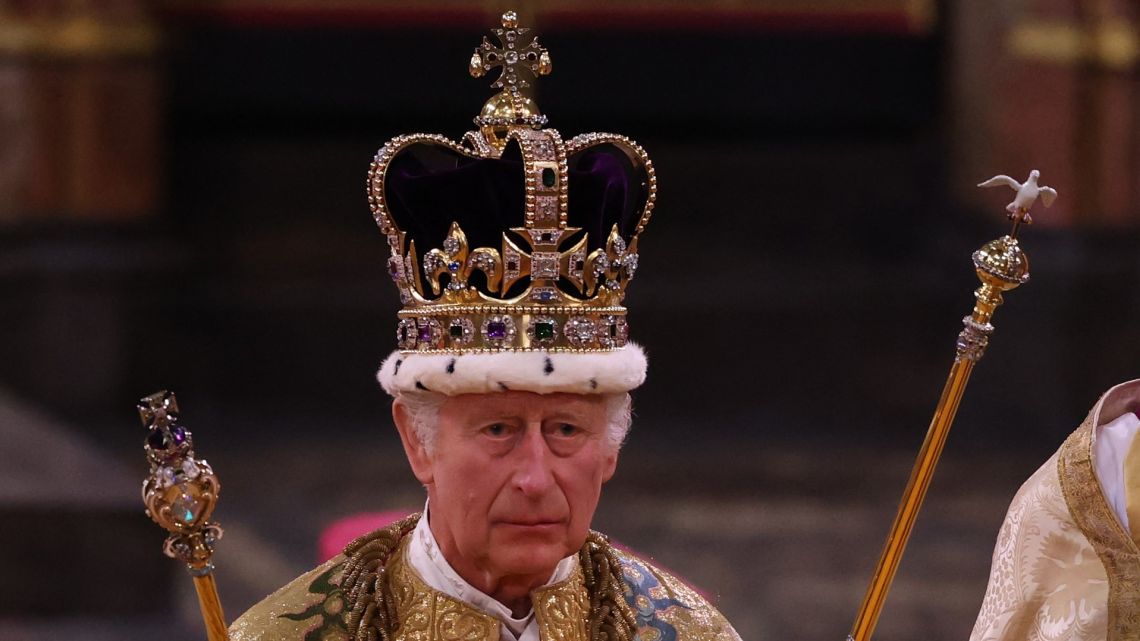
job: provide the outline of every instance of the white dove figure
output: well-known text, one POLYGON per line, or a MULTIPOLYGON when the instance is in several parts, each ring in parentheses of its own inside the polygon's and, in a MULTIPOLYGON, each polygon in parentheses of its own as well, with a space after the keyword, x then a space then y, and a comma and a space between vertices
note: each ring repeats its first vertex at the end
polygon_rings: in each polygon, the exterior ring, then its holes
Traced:
POLYGON ((1057 196, 1057 192, 1051 187, 1037 185, 1040 173, 1037 169, 1031 171, 1025 183, 1020 183, 1006 175, 999 175, 978 184, 979 187, 986 188, 1005 185, 1013 189, 1017 194, 1012 202, 1005 207, 1012 217, 1017 216, 1019 212, 1024 212, 1025 222, 1031 222, 1028 212, 1039 196, 1046 207, 1051 207, 1057 196))

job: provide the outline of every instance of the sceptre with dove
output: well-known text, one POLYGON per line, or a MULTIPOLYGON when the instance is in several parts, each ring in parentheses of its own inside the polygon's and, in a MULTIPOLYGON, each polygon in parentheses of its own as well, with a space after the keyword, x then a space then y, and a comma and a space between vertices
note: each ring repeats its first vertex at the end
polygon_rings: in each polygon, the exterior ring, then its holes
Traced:
POLYGON ((895 518, 847 641, 870 641, 925 497, 973 369, 984 355, 995 327, 990 322, 998 306, 1003 303, 1003 295, 1029 280, 1029 262, 1018 241, 1019 228, 1032 222, 1028 212, 1039 196, 1046 207, 1051 206, 1058 194, 1053 188, 1038 186, 1039 171, 1033 169, 1024 185, 1003 174, 980 183, 978 187, 1011 186, 1018 194, 1006 208, 1013 225, 1009 233, 984 245, 971 256, 981 286, 974 293, 975 303, 971 314, 962 319, 964 327, 957 339, 955 359, 905 489, 895 518))

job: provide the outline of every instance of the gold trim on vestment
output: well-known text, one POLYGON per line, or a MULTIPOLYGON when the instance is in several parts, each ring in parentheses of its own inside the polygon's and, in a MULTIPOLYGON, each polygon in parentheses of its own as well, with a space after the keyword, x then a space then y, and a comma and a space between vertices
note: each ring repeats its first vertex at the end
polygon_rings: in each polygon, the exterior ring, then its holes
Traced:
POLYGON ((575 564, 571 576, 565 580, 552 585, 540 588, 532 593, 532 602, 540 633, 540 639, 554 641, 587 641, 589 637, 586 625, 589 612, 589 597, 584 583, 580 565, 575 564))
POLYGON ((1122 641, 1140 638, 1140 549, 1123 527, 1109 505, 1095 473, 1092 451, 1095 430, 1101 416, 1114 418, 1125 412, 1125 405, 1132 403, 1133 394, 1120 394, 1126 387, 1140 393, 1140 383, 1132 382, 1112 388, 1100 400, 1083 423, 1062 445, 1058 458, 1058 476, 1069 513, 1099 557, 1109 580, 1107 636, 1106 641, 1122 641))
POLYGON ((394 641, 431 641, 436 639, 475 640, 497 641, 500 637, 500 623, 496 618, 450 596, 431 588, 410 565, 407 555, 409 537, 405 537, 387 568, 390 575, 389 590, 399 624, 394 641))
MULTIPOLYGON (((389 585, 399 625, 395 641, 428 641, 436 639, 464 639, 494 641, 500 638, 500 621, 467 603, 431 588, 411 565, 408 557, 407 537, 389 565, 390 581, 389 585)), ((542 639, 552 641, 588 641, 586 623, 589 603, 580 568, 575 564, 572 574, 566 580, 536 590, 532 595, 532 603, 542 639)))

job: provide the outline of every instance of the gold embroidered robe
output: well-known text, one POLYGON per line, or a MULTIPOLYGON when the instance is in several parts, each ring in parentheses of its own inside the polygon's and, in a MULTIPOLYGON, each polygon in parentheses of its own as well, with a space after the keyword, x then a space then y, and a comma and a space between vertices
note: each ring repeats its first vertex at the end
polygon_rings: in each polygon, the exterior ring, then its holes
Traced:
POLYGON ((1118 641, 1140 639, 1140 551, 1109 505, 1095 471, 1093 448, 1097 428, 1140 406, 1140 380, 1112 387, 1097 403, 1084 422, 1059 449, 1020 489, 1012 502, 997 539, 987 591, 970 641, 1118 641))
MULTIPOLYGON (((354 638, 355 620, 349 615, 353 597, 341 588, 349 562, 343 553, 291 582, 243 614, 230 628, 231 641, 347 641, 354 638)), ((620 560, 622 583, 620 595, 637 624, 630 641, 739 641, 739 637, 724 617, 693 590, 674 577, 640 559, 609 549, 620 560)), ((496 618, 428 586, 406 558, 410 537, 404 536, 386 563, 384 575, 396 629, 391 641, 481 640, 499 641, 500 623, 496 618)), ((591 637, 591 596, 583 576, 584 568, 580 563, 566 580, 537 589, 531 596, 541 641, 588 641, 591 637)))

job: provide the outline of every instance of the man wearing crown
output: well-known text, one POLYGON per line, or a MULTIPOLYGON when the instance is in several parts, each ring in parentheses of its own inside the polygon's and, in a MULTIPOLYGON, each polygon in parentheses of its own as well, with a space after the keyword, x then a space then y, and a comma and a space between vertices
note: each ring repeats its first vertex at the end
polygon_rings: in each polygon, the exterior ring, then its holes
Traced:
POLYGON ((528 80, 550 72, 549 54, 510 11, 503 17, 497 45, 485 38, 472 57, 469 70, 476 77, 501 66, 494 96, 460 144, 437 135, 413 134, 392 139, 378 152, 368 177, 369 202, 392 253, 387 266, 404 302, 397 326, 398 349, 383 362, 377 378, 393 399, 393 417, 413 473, 428 491, 425 511, 355 540, 339 555, 284 587, 238 619, 229 631, 234 641, 501 639, 511 641, 740 639, 728 622, 697 593, 666 572, 610 544, 606 537, 589 529, 603 484, 613 475, 630 419, 630 392, 644 381, 647 363, 641 348, 629 341, 623 295, 637 268, 637 240, 652 214, 656 188, 652 163, 639 145, 619 135, 587 134, 563 141, 528 96, 528 80))

